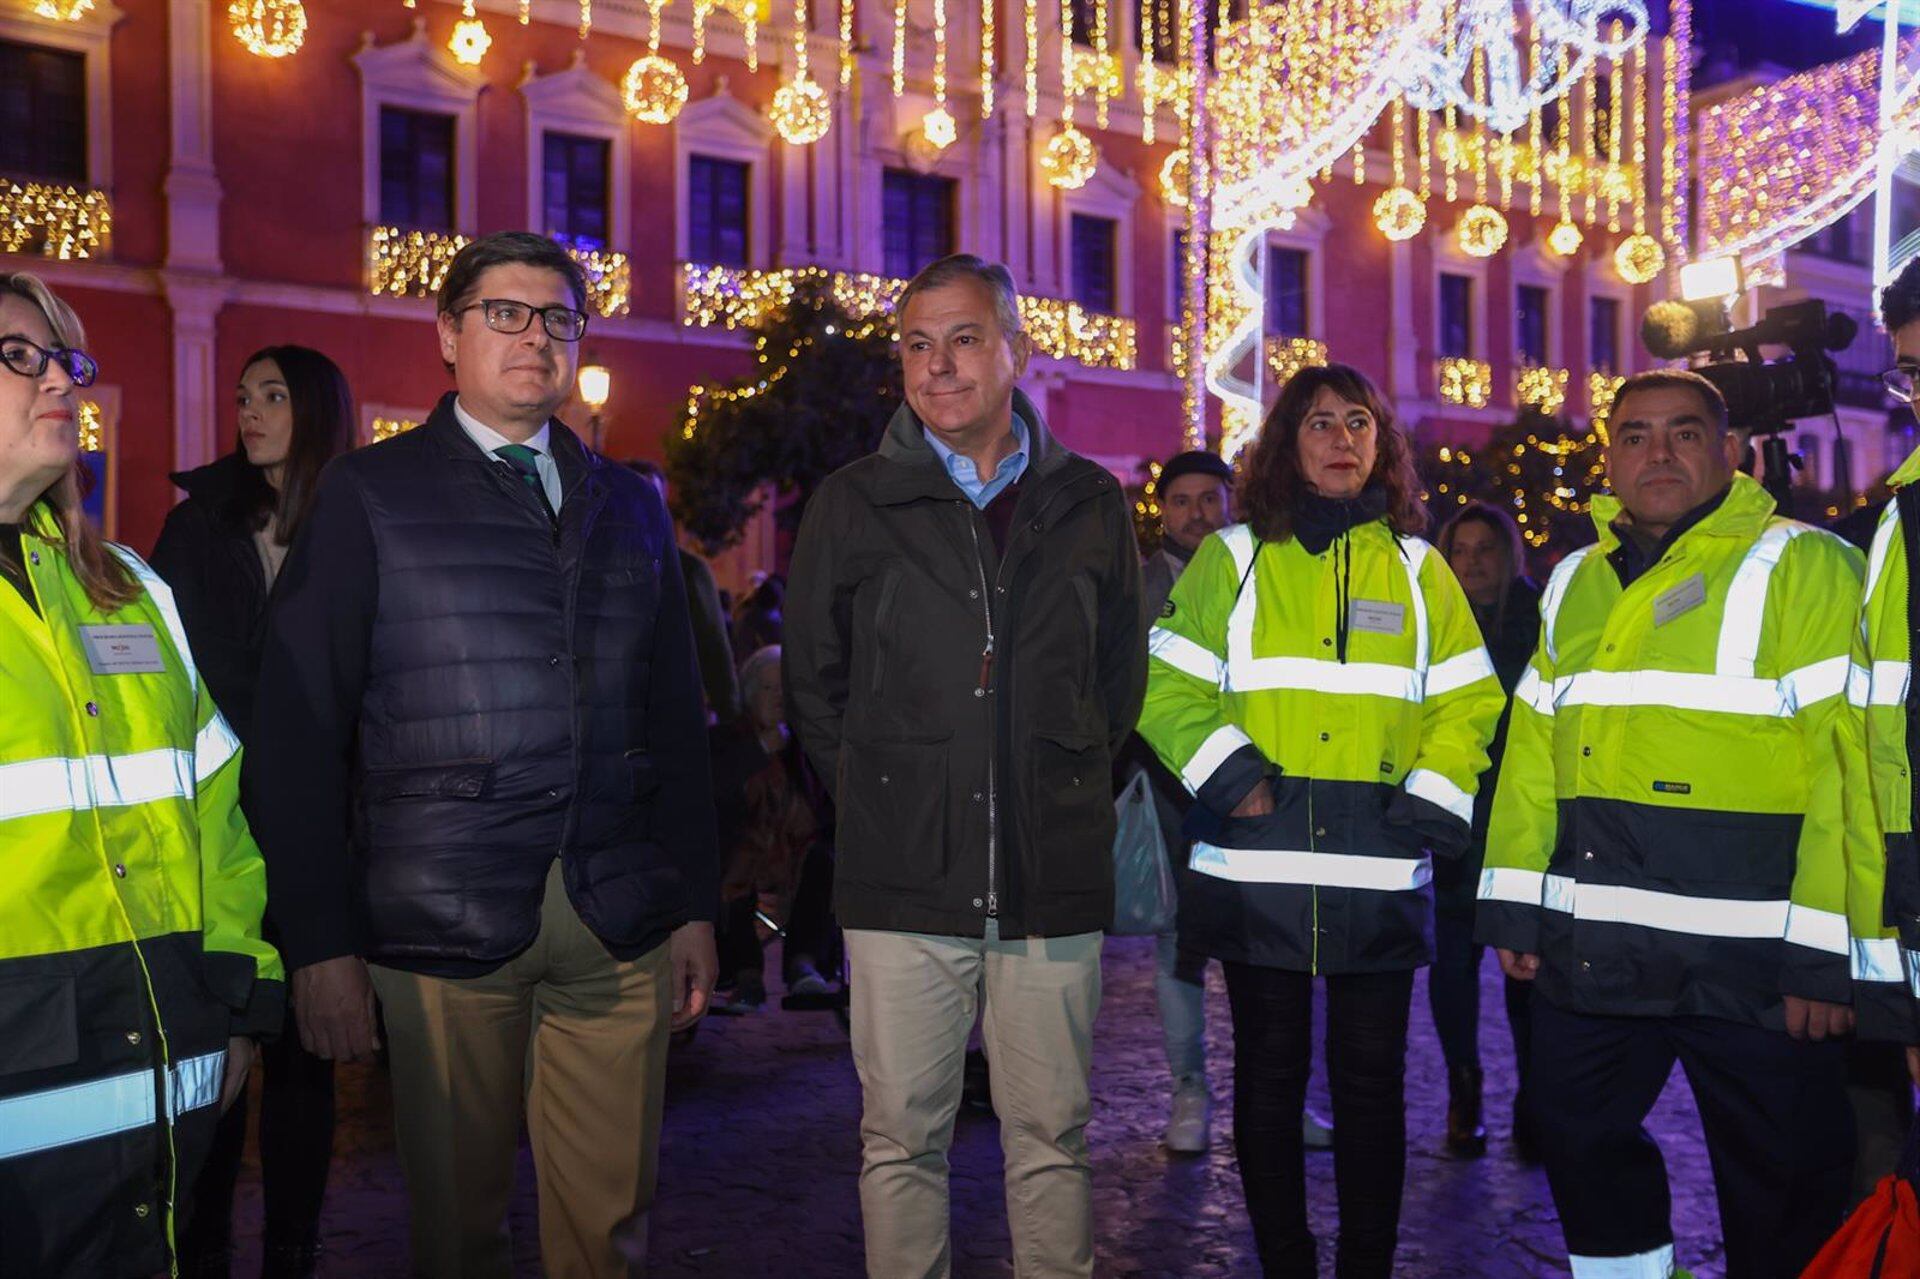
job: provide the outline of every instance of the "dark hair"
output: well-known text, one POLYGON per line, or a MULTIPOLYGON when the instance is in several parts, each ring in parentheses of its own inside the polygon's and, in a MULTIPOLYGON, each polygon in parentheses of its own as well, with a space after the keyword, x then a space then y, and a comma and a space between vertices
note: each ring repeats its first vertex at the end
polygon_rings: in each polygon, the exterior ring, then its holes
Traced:
POLYGON ((1880 309, 1883 326, 1890 336, 1920 317, 1920 257, 1909 261, 1881 294, 1880 309))
POLYGON ((974 254, 953 254, 931 263, 915 275, 903 289, 894 311, 896 320, 903 319, 910 300, 924 291, 966 281, 978 283, 987 289, 993 301, 997 319, 1004 335, 1010 340, 1024 331, 1017 290, 1012 274, 1005 265, 988 262, 974 254))
POLYGON ((355 416, 350 389, 342 371, 329 357, 314 349, 297 345, 276 345, 257 350, 243 364, 242 373, 263 361, 275 361, 286 385, 291 409, 292 429, 280 489, 276 496, 262 469, 247 461, 243 448, 239 450, 240 474, 227 516, 249 530, 271 525, 274 542, 287 546, 308 512, 319 473, 330 460, 353 447, 355 416))
POLYGON ((554 271, 565 278, 576 309, 586 312, 588 285, 582 268, 564 247, 551 238, 526 231, 504 231, 485 236, 471 242, 458 252, 449 266, 438 294, 437 307, 441 314, 452 314, 472 300, 471 295, 483 273, 495 265, 524 264, 554 271))
POLYGON ((1714 384, 1699 374, 1685 369, 1663 368, 1643 371, 1625 378, 1611 400, 1606 416, 1609 432, 1620 405, 1632 394, 1646 390, 1677 389, 1690 390, 1698 396, 1720 432, 1724 433, 1729 429, 1730 417, 1724 396, 1714 384))
POLYGON ((1505 611, 1512 582, 1523 574, 1526 566, 1526 548, 1518 525, 1511 515, 1497 505, 1475 499, 1459 507, 1443 524, 1436 537, 1436 548, 1450 565, 1452 551, 1459 529, 1468 523, 1479 523, 1493 531, 1496 541, 1507 550, 1508 564, 1493 610, 1493 626, 1496 631, 1503 627, 1505 611))
POLYGON ((1351 366, 1337 363, 1303 368, 1289 379, 1267 416, 1243 466, 1237 501, 1239 512, 1261 540, 1279 542, 1292 535, 1294 509, 1308 488, 1298 462, 1298 432, 1321 389, 1329 389, 1342 399, 1365 408, 1374 419, 1377 439, 1376 458, 1368 484, 1380 484, 1387 496, 1386 519, 1392 530, 1406 536, 1424 532, 1429 524, 1409 443, 1400 429, 1386 400, 1366 375, 1351 366))

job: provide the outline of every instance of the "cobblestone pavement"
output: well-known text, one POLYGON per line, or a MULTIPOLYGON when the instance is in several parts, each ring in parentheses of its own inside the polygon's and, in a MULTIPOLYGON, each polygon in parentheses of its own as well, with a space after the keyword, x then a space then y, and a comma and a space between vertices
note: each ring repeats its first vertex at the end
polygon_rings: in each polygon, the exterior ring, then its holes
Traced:
MULTIPOLYGON (((710 1018, 670 1063, 660 1191, 652 1223, 652 1274, 659 1279, 836 1279, 863 1274, 856 1191, 858 1088, 844 1033, 831 1015, 780 1012, 776 1002, 745 1018, 710 1018)), ((1209 969, 1209 1045, 1217 1099, 1214 1149, 1205 1157, 1171 1159, 1159 1144, 1168 1086, 1153 995, 1151 942, 1113 938, 1107 945, 1104 1006, 1096 1028, 1092 1125, 1099 1275, 1137 1279, 1216 1279, 1258 1275, 1229 1133, 1231 1032, 1218 967, 1209 969)), ((1446 1081, 1421 979, 1416 989, 1408 1072, 1410 1159, 1397 1274, 1402 1279, 1524 1279, 1568 1273, 1544 1174, 1516 1162, 1507 1143, 1513 1068, 1496 967, 1490 955, 1483 969, 1482 1049, 1488 1080, 1488 1125, 1495 1139, 1485 1160, 1456 1163, 1442 1153, 1446 1081)), ((340 1135, 324 1221, 326 1276, 403 1276, 406 1252, 405 1202, 389 1129, 390 1099, 382 1072, 354 1067, 342 1074, 340 1135)), ((962 1111, 951 1152, 956 1277, 974 1279, 1011 1275, 997 1126, 991 1116, 962 1111)), ((1691 1097, 1676 1073, 1651 1122, 1668 1158, 1681 1263, 1703 1276, 1720 1274, 1717 1212, 1691 1097)), ((1330 1154, 1310 1154, 1310 1211, 1322 1241, 1323 1274, 1331 1275, 1335 1213, 1330 1154)), ((524 1148, 511 1222, 521 1274, 538 1275, 530 1160, 524 1148)), ((257 1275, 260 1186, 250 1157, 236 1213, 241 1254, 235 1275, 257 1275)), ((1326 1115, 1325 1082, 1316 1075, 1311 1104, 1326 1115)))

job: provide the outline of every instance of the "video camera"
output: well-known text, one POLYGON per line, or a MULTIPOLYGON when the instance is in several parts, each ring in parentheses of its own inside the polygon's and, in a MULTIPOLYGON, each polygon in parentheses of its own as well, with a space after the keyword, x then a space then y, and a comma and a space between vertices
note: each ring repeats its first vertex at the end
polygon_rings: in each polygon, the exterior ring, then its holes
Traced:
POLYGON ((1671 360, 1705 353, 1713 360, 1692 370, 1712 382, 1727 400, 1731 426, 1757 434, 1782 431, 1799 419, 1832 414, 1838 369, 1830 353, 1844 350, 1857 337, 1857 322, 1843 313, 1829 313, 1824 302, 1814 298, 1769 309, 1755 325, 1736 331, 1728 327, 1725 298, 1694 301, 1655 302, 1643 318, 1641 338, 1652 355, 1671 360), (1768 362, 1760 352, 1765 346, 1788 347, 1790 356, 1768 362))
POLYGON ((1641 339, 1651 354, 1667 360, 1706 354, 1710 360, 1691 369, 1713 383, 1727 402, 1730 427, 1761 438, 1765 483, 1783 514, 1792 513, 1791 470, 1798 462, 1780 434, 1800 419, 1833 414, 1839 369, 1831 353, 1846 349, 1858 334, 1858 324, 1845 313, 1830 312, 1820 299, 1809 299, 1768 309, 1757 323, 1739 331, 1731 328, 1730 309, 1742 286, 1737 264, 1724 260, 1689 265, 1682 270, 1682 289, 1687 299, 1655 302, 1642 318, 1641 339), (1762 347, 1787 347, 1787 357, 1768 361, 1762 347))

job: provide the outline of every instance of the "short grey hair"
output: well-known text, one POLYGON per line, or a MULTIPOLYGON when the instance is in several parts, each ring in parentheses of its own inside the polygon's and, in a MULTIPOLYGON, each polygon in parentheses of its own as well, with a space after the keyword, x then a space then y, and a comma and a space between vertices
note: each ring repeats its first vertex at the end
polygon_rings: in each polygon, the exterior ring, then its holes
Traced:
POLYGON ((955 254, 940 259, 925 267, 906 284, 895 307, 896 320, 903 319, 911 300, 921 292, 965 281, 975 282, 985 287, 992 297, 997 321, 1004 334, 1010 338, 1024 332, 1017 291, 1012 274, 1004 264, 989 262, 973 254, 955 254))

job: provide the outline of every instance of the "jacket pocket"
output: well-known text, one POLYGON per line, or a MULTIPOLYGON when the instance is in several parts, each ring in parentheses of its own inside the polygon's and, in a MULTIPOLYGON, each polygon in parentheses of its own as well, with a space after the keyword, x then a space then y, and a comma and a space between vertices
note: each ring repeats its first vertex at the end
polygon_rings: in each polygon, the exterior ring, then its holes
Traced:
POLYGON ((1086 892, 1108 888, 1112 878, 1111 852, 1116 821, 1111 788, 1111 761, 1104 737, 1089 734, 1036 729, 1031 742, 1029 801, 1036 846, 1030 850, 1044 889, 1086 892))
POLYGON ((487 793, 494 769, 492 761, 469 760, 442 764, 368 768, 361 782, 361 797, 369 803, 408 798, 480 799, 487 793))
POLYGON ((866 740, 846 739, 841 749, 838 800, 837 851, 840 871, 849 881, 936 892, 945 867, 948 794, 948 755, 952 733, 866 740))
POLYGON ((0 980, 0 1075, 32 1071, 73 1064, 79 1057, 75 984, 72 976, 47 974, 0 980))
POLYGON ((649 752, 643 749, 633 749, 625 752, 625 758, 630 772, 632 787, 632 799, 636 802, 649 802, 658 790, 660 785, 656 768, 649 752))
POLYGON ((1099 659, 1098 636, 1098 608, 1094 582, 1088 574, 1082 573, 1073 577, 1071 583, 1080 611, 1083 631, 1086 641, 1086 660, 1081 664, 1080 697, 1084 700, 1091 697, 1099 659))
POLYGON ((892 569, 884 575, 878 594, 874 615, 874 629, 875 651, 872 667, 871 690, 876 696, 882 692, 889 651, 891 645, 889 627, 901 579, 900 570, 892 569))
POLYGON ((1736 890, 1721 894, 1746 898, 1787 897, 1793 879, 1801 818, 1796 814, 1678 813, 1646 834, 1646 868, 1654 877, 1682 885, 1694 885, 1704 896, 1712 888, 1736 890))

